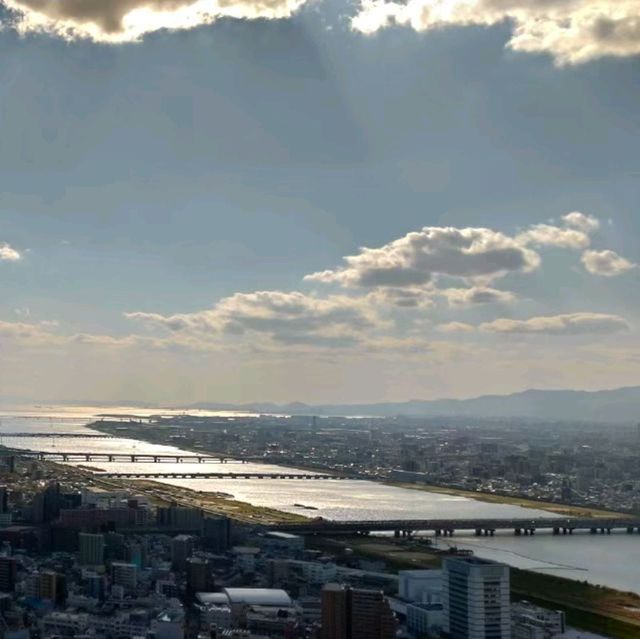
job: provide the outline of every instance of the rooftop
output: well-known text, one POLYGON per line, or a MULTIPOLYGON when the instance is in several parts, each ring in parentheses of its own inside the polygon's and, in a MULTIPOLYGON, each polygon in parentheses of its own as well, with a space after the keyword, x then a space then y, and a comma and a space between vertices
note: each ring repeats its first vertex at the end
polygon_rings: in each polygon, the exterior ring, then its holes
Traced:
POLYGON ((267 606, 282 606, 287 607, 292 605, 292 601, 288 594, 283 590, 279 589, 253 588, 226 588, 222 590, 227 596, 230 603, 235 604, 260 605, 267 606))

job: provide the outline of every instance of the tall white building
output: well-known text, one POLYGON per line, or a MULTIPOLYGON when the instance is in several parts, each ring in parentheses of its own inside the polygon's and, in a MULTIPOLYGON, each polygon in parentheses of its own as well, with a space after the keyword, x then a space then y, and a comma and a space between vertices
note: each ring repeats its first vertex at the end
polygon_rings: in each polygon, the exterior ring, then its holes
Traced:
POLYGON ((510 591, 509 568, 505 565, 475 557, 446 558, 443 563, 443 588, 444 630, 449 639, 511 639, 510 591))

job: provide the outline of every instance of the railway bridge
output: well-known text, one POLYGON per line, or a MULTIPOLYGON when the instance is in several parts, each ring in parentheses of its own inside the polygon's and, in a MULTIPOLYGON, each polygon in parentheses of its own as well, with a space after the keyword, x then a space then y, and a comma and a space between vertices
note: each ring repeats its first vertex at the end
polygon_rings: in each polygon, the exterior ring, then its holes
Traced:
POLYGON ((240 472, 147 472, 125 472, 111 473, 113 472, 96 473, 96 477, 107 478, 152 479, 160 478, 183 479, 261 479, 282 480, 286 479, 299 480, 339 480, 347 478, 342 476, 319 473, 297 472, 289 472, 285 471, 277 472, 240 472))
POLYGON ((393 532, 396 537, 409 537, 418 532, 432 532, 437 536, 451 536, 460 531, 472 532, 477 536, 493 536, 497 531, 508 530, 519 536, 533 536, 539 531, 550 531, 554 535, 571 535, 576 531, 587 531, 592 534, 610 534, 616 530, 622 530, 630 534, 640 533, 640 518, 570 518, 548 517, 528 519, 524 518, 506 519, 446 519, 412 520, 344 521, 325 520, 321 518, 302 523, 281 524, 275 528, 283 531, 300 534, 346 534, 367 535, 373 532, 393 532))
POLYGON ((160 453, 156 454, 150 453, 97 452, 77 451, 39 451, 24 449, 3 449, 2 455, 11 455, 45 461, 80 462, 119 462, 142 463, 208 463, 212 462, 229 463, 248 463, 249 460, 240 458, 232 458, 222 455, 211 454, 181 453, 160 453))
POLYGON ((70 439, 114 439, 112 435, 91 432, 85 433, 79 433, 37 432, 33 433, 25 432, 0 432, 0 438, 25 438, 32 439, 36 438, 55 439, 61 438, 70 439))

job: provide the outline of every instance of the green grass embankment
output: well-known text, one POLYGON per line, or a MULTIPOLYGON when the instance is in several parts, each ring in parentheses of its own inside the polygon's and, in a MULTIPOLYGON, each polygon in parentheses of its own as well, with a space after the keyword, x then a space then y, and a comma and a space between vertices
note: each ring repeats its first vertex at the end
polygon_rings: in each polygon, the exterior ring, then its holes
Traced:
POLYGON ((527 600, 545 607, 562 610, 566 613, 568 625, 616 639, 640 639, 640 596, 634 593, 627 593, 596 585, 555 576, 511 568, 511 587, 514 598, 527 600))

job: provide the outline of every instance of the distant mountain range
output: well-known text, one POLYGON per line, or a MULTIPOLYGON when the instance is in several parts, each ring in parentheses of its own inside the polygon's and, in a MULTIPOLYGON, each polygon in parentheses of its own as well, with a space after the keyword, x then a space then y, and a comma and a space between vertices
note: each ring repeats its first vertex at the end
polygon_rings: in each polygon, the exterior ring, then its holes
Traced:
MULTIPOLYGON (((555 421, 584 421, 614 423, 640 423, 640 386, 596 391, 552 390, 530 390, 507 395, 488 395, 470 399, 411 400, 406 402, 324 405, 311 405, 298 402, 283 404, 260 402, 239 405, 219 402, 202 402, 184 406, 170 406, 134 401, 65 401, 52 402, 58 405, 103 407, 107 413, 110 406, 137 408, 161 412, 166 409, 185 411, 197 409, 215 411, 242 411, 246 412, 317 416, 426 417, 494 419, 512 419, 555 421)), ((10 404, 7 397, 0 397, 0 406, 10 404)))
POLYGON ((309 405, 297 402, 289 404, 257 403, 238 405, 215 403, 198 403, 187 407, 210 410, 241 410, 253 412, 327 416, 376 416, 385 417, 400 416, 423 417, 473 417, 481 419, 500 418, 516 418, 540 420, 616 422, 640 422, 640 387, 628 387, 618 389, 589 392, 566 390, 530 390, 508 395, 490 395, 464 400, 449 399, 433 400, 412 400, 408 402, 331 405, 309 405))

